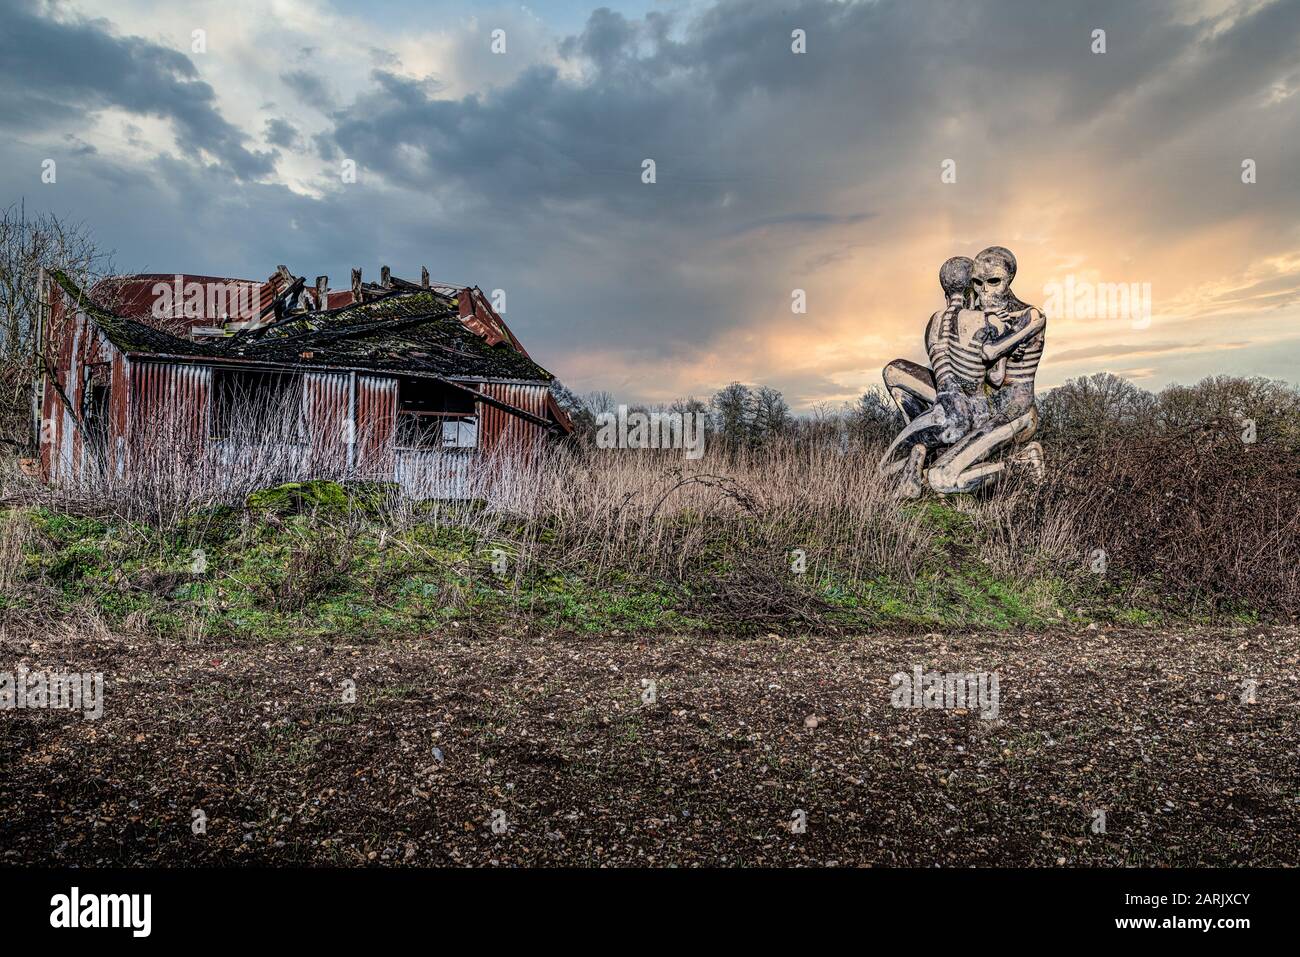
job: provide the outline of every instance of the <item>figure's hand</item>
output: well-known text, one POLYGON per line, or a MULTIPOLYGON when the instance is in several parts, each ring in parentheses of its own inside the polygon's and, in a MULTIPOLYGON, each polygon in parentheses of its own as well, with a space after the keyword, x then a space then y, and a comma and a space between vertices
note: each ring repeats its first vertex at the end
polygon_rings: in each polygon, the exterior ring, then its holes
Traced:
POLYGON ((995 387, 1001 387, 1005 381, 1007 358, 1003 357, 989 367, 986 376, 990 384, 995 387))
POLYGON ((1001 358, 1019 350, 1022 357, 1027 343, 1042 335, 1046 324, 1046 319, 1036 308, 1030 307, 1021 314, 1009 317, 1006 331, 995 338, 983 342, 981 350, 986 363, 992 364, 1001 358))

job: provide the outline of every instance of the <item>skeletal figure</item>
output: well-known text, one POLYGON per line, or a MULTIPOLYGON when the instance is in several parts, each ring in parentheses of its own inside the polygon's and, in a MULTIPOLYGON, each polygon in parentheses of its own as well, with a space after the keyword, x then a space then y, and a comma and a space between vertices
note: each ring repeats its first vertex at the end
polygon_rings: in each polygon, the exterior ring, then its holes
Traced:
POLYGON ((954 369, 952 350, 959 315, 973 303, 970 283, 973 261, 966 257, 952 257, 944 263, 939 272, 940 285, 947 299, 947 307, 932 314, 926 328, 925 341, 931 369, 905 359, 893 360, 883 371, 886 387, 908 423, 885 454, 881 466, 887 474, 904 470, 898 493, 907 497, 919 495, 924 486, 923 473, 926 456, 932 450, 949 445, 966 432, 977 410, 966 398, 971 393, 954 369), (910 442, 908 459, 885 466, 897 447, 910 442))
POLYGON ((972 262, 968 257, 953 257, 944 263, 939 272, 940 283, 948 302, 947 308, 932 314, 926 328, 925 341, 931 369, 906 359, 895 359, 884 368, 883 375, 887 390, 909 423, 930 410, 936 404, 939 381, 946 381, 951 372, 951 364, 947 358, 947 342, 952 322, 960 310, 973 303, 969 290, 972 262))
POLYGON ((1011 445, 1025 445, 1014 457, 1042 475, 1042 446, 1030 441, 1038 426, 1033 397, 1034 376, 1042 353, 1046 320, 1038 310, 1020 301, 1009 288, 1016 271, 1015 257, 1003 247, 989 247, 972 261, 959 256, 947 261, 940 271, 940 281, 948 300, 947 308, 932 315, 926 334, 926 344, 933 371, 906 360, 896 360, 884 368, 885 385, 909 422, 882 459, 881 468, 888 475, 903 469, 899 495, 917 497, 926 484, 939 493, 973 491, 1005 470, 1005 462, 988 460, 991 455, 1011 445), (896 448, 910 442, 906 461, 889 462, 896 448), (925 461, 933 450, 949 446, 926 472, 925 461))

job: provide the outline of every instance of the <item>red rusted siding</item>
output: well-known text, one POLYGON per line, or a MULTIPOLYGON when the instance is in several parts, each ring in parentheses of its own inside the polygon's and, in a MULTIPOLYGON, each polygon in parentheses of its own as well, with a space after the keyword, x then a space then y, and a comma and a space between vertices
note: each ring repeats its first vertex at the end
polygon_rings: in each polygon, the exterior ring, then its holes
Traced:
POLYGON ((395 467, 394 452, 398 399, 398 379, 385 376, 358 374, 356 378, 356 434, 358 453, 356 465, 359 472, 378 475, 390 475, 395 467))
POLYGON ((52 282, 47 292, 49 307, 45 319, 45 335, 52 346, 53 381, 45 381, 42 397, 39 452, 42 475, 50 481, 70 481, 80 473, 90 452, 83 437, 79 419, 85 413, 89 387, 107 385, 110 389, 106 439, 110 461, 121 444, 129 389, 125 387, 124 377, 127 361, 94 324, 79 313, 68 315, 64 293, 52 282))
POLYGON ((351 423, 351 389, 352 377, 350 373, 309 372, 303 375, 303 412, 308 431, 308 443, 311 449, 312 464, 327 464, 336 468, 347 460, 350 444, 354 441, 351 423))
POLYGON ((102 280, 90 290, 90 298, 120 315, 139 319, 147 324, 186 338, 195 326, 211 325, 227 317, 233 321, 252 321, 273 299, 281 283, 185 274, 141 274, 102 280))
MULTIPOLYGON (((479 421, 479 449, 484 452, 507 448, 525 451, 544 436, 544 429, 503 410, 479 401, 476 405, 479 421)), ((545 418, 547 414, 547 397, 549 393, 548 386, 537 384, 499 383, 489 382, 478 385, 478 390, 491 397, 539 417, 545 418)))
POLYGON ((111 421, 111 433, 109 439, 114 470, 120 477, 127 467, 128 455, 127 435, 131 401, 130 378, 131 361, 126 357, 119 355, 112 367, 110 407, 111 421))
POLYGON ((157 442, 188 449, 198 456, 208 442, 212 369, 208 366, 137 360, 131 361, 129 369, 130 396, 129 427, 126 438, 129 455, 145 451, 157 442))
POLYGON ((397 380, 393 377, 346 372, 342 373, 311 372, 304 375, 304 414, 309 427, 313 461, 335 465, 347 461, 358 475, 388 477, 393 468, 393 454, 398 398, 397 380))

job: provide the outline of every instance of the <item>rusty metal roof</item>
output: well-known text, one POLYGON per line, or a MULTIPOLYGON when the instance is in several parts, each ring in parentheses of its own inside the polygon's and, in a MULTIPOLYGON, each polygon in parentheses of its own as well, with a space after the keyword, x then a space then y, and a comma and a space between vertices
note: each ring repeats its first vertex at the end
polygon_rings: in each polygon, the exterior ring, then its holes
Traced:
POLYGON ((548 382, 554 377, 529 357, 519 342, 474 289, 403 287, 368 292, 375 297, 329 310, 292 312, 264 325, 207 341, 196 341, 101 306, 78 289, 64 273, 55 272, 54 279, 87 316, 93 319, 116 348, 127 354, 196 360, 209 363, 258 361, 290 366, 363 368, 395 373, 410 372, 457 378, 483 378, 548 382))

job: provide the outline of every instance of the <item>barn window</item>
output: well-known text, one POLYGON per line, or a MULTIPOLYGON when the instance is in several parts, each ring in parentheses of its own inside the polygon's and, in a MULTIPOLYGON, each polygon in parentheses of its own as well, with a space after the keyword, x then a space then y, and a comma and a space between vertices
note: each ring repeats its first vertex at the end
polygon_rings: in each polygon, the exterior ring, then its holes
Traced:
POLYGON ((290 441, 302 441, 301 402, 301 382, 299 376, 275 371, 218 369, 213 369, 211 408, 209 420, 209 434, 211 438, 222 439, 243 433, 264 437, 272 433, 281 433, 290 441))
POLYGON ((106 363, 89 363, 84 370, 82 416, 85 424, 88 444, 95 454, 101 454, 108 448, 108 441, 111 431, 109 422, 111 405, 110 366, 106 363))
POLYGON ((403 376, 399 381, 398 447, 417 449, 467 449, 477 447, 477 421, 474 397, 465 391, 434 380, 403 376))

